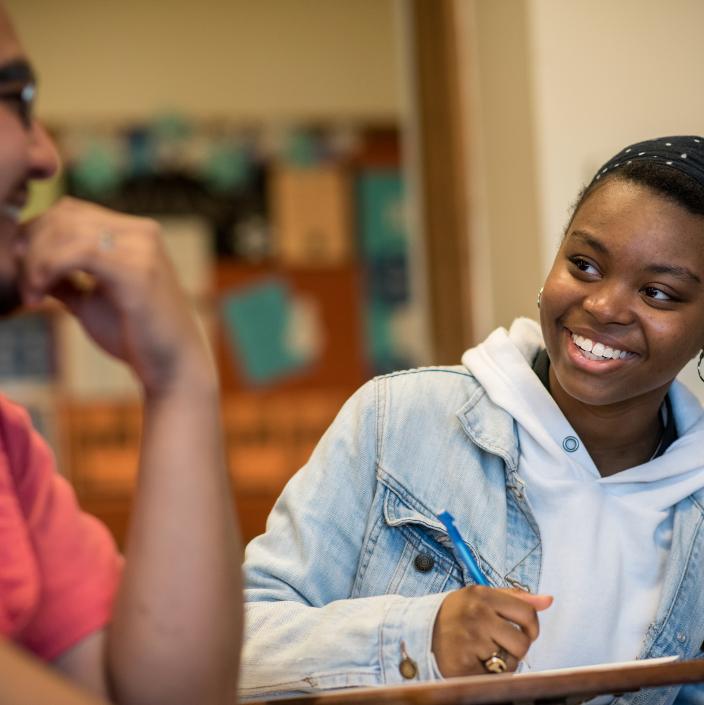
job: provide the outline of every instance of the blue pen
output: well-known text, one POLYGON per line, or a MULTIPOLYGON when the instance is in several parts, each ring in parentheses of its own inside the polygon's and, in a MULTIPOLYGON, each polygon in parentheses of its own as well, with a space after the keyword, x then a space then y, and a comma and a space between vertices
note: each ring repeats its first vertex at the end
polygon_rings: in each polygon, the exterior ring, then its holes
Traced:
POLYGON ((448 534, 459 557, 471 576, 475 583, 485 586, 490 586, 489 582, 480 569, 474 557, 463 540, 454 524, 454 518, 448 511, 444 511, 437 515, 438 520, 447 528, 448 534))

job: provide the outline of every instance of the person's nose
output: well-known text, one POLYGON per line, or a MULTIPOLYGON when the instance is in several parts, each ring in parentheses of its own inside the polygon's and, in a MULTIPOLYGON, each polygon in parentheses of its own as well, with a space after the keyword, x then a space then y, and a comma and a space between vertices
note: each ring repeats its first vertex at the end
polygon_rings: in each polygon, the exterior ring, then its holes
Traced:
POLYGON ((60 158, 56 147, 52 139, 43 125, 35 119, 30 129, 29 162, 31 179, 46 179, 50 178, 56 174, 60 167, 60 158))
POLYGON ((611 323, 626 325, 633 321, 633 291, 624 283, 603 281, 589 290, 589 294, 583 299, 583 308, 588 313, 599 323, 603 325, 611 323))

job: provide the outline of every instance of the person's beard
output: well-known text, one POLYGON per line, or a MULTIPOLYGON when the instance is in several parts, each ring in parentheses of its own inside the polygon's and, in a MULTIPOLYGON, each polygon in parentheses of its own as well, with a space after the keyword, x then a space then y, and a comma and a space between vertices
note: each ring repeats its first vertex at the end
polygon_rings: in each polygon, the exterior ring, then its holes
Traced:
POLYGON ((23 303, 20 287, 21 273, 23 269, 23 263, 13 255, 13 244, 18 235, 18 224, 16 220, 8 216, 0 217, 0 317, 6 317, 15 312, 22 307, 23 303))
POLYGON ((22 298, 18 280, 14 277, 5 276, 0 278, 0 317, 6 317, 15 312, 22 307, 22 298))

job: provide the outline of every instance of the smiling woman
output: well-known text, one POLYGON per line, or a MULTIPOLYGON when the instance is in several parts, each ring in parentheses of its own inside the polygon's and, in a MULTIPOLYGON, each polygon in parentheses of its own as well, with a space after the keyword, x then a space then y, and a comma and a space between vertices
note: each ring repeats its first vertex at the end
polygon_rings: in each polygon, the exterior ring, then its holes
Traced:
POLYGON ((658 434, 647 433, 674 377, 704 344, 704 217, 691 212, 671 197, 640 183, 614 175, 600 183, 583 199, 570 224, 544 288, 541 305, 541 324, 550 362, 550 387, 552 395, 588 445, 599 455, 602 474, 610 474, 648 459, 646 439, 657 443, 658 434), (603 407, 595 419, 588 409, 593 406, 609 406, 611 413, 624 419, 622 442, 628 447, 627 457, 610 458, 599 440, 603 407))
MULTIPOLYGON (((249 545, 246 556, 248 631, 242 673, 245 694, 390 683, 493 671, 497 660, 511 669, 545 669, 668 655, 696 657, 704 638, 704 536, 700 530, 704 517, 704 416, 701 405, 674 377, 704 345, 704 139, 696 137, 669 137, 629 146, 604 165, 582 193, 539 299, 540 325, 522 318, 464 354, 461 366, 418 369, 386 375, 367 384, 346 404, 307 464, 290 482, 270 516, 267 532, 249 545), (490 587, 475 585, 436 515, 448 509, 490 587)), ((640 702, 661 705, 696 697, 693 689, 673 687, 639 695, 640 702)))

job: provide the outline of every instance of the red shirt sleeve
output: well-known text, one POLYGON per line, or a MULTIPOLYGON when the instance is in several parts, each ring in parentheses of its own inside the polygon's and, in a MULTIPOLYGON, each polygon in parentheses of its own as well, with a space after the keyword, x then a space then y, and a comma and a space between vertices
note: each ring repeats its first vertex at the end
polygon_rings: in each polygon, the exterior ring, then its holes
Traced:
MULTIPOLYGON (((52 660, 91 633, 102 628, 109 622, 112 604, 120 578, 121 560, 108 530, 95 518, 81 511, 70 485, 56 471, 52 453, 37 432, 33 429, 26 413, 22 408, 0 398, 0 465, 6 462, 21 515, 17 531, 27 534, 21 538, 32 554, 29 561, 17 561, 22 564, 33 564, 32 576, 18 576, 22 579, 37 582, 35 603, 14 636, 15 640, 45 660, 52 660)), ((3 582, 0 575, 0 601, 4 597, 3 582)), ((7 541, 12 536, 1 536, 0 540, 7 541)))

